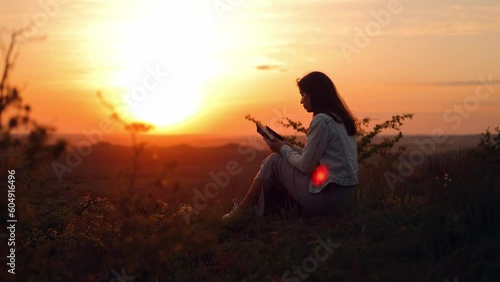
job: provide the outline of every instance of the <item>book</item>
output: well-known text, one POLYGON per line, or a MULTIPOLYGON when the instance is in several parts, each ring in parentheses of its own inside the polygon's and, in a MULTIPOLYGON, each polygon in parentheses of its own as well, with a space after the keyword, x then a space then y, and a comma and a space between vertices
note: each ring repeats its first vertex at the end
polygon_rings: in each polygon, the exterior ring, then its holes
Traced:
POLYGON ((263 126, 257 123, 256 125, 257 127, 257 132, 262 136, 271 140, 272 140, 275 138, 280 139, 278 140, 284 141, 284 138, 269 127, 267 126, 263 127, 263 126))

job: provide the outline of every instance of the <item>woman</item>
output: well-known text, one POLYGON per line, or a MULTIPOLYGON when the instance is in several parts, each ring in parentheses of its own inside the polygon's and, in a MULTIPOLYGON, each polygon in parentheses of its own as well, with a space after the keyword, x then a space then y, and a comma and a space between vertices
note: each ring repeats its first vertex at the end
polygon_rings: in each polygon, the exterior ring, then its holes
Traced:
POLYGON ((302 98, 300 102, 307 112, 312 112, 313 116, 306 139, 304 149, 298 148, 275 138, 271 140, 264 138, 273 153, 264 160, 250 188, 242 202, 238 205, 234 200, 234 207, 231 212, 223 216, 223 219, 231 218, 243 208, 250 208, 257 204, 257 212, 261 215, 269 214, 276 206, 281 199, 285 199, 288 195, 300 205, 306 213, 326 213, 341 209, 348 209, 354 198, 358 181, 358 172, 357 149, 355 137, 357 130, 356 121, 340 96, 330 78, 321 72, 312 72, 296 81, 302 98))

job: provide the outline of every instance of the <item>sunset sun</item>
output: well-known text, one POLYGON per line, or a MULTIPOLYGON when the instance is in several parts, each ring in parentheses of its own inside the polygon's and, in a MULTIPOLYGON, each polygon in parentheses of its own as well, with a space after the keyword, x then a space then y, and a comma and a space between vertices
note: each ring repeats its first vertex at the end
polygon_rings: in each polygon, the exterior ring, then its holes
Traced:
POLYGON ((129 107, 132 117, 140 121, 151 123, 158 128, 166 127, 178 124, 196 113, 200 105, 200 95, 201 89, 193 82, 188 81, 189 77, 182 80, 177 79, 166 83, 165 87, 160 87, 156 90, 151 90, 149 96, 142 101, 138 102, 136 108, 129 107))
POLYGON ((123 95, 132 117, 140 121, 151 123, 158 128, 167 128, 177 126, 194 115, 200 107, 203 91, 202 86, 205 81, 216 72, 217 66, 215 57, 217 34, 214 30, 214 14, 202 6, 186 3, 179 1, 164 3, 160 1, 145 1, 135 8, 141 11, 140 16, 127 20, 127 32, 121 36, 121 51, 118 55, 123 68, 115 75, 115 84, 121 86, 124 90, 123 95))

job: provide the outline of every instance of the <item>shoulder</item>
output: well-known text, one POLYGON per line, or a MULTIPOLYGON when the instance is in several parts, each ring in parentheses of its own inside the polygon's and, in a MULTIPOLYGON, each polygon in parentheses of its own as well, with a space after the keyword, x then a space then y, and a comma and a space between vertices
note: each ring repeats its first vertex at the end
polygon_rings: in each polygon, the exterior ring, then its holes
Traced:
POLYGON ((322 124, 326 125, 330 123, 335 123, 335 120, 329 115, 325 113, 320 113, 316 115, 315 115, 312 120, 311 122, 311 126, 314 125, 322 124))
POLYGON ((322 130, 326 128, 334 132, 339 132, 336 134, 343 134, 347 135, 347 132, 343 123, 336 120, 331 116, 325 113, 319 113, 313 117, 313 119, 311 123, 310 128, 318 128, 322 130))
POLYGON ((317 131, 315 130, 322 131, 323 131, 327 129, 333 121, 333 120, 329 115, 322 113, 321 113, 314 116, 310 124, 310 130, 313 131, 317 131))
POLYGON ((327 114, 323 113, 319 113, 314 116, 311 123, 326 122, 332 121, 333 120, 332 117, 327 114))

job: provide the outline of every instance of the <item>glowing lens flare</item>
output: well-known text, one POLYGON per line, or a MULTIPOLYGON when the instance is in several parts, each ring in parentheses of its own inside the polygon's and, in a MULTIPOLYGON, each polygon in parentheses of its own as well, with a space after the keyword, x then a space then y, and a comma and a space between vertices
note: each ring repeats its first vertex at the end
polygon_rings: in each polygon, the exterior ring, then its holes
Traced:
POLYGON ((325 182, 329 177, 329 173, 328 168, 327 166, 323 164, 319 164, 315 169, 312 174, 311 177, 312 182, 314 186, 319 186, 325 182))

